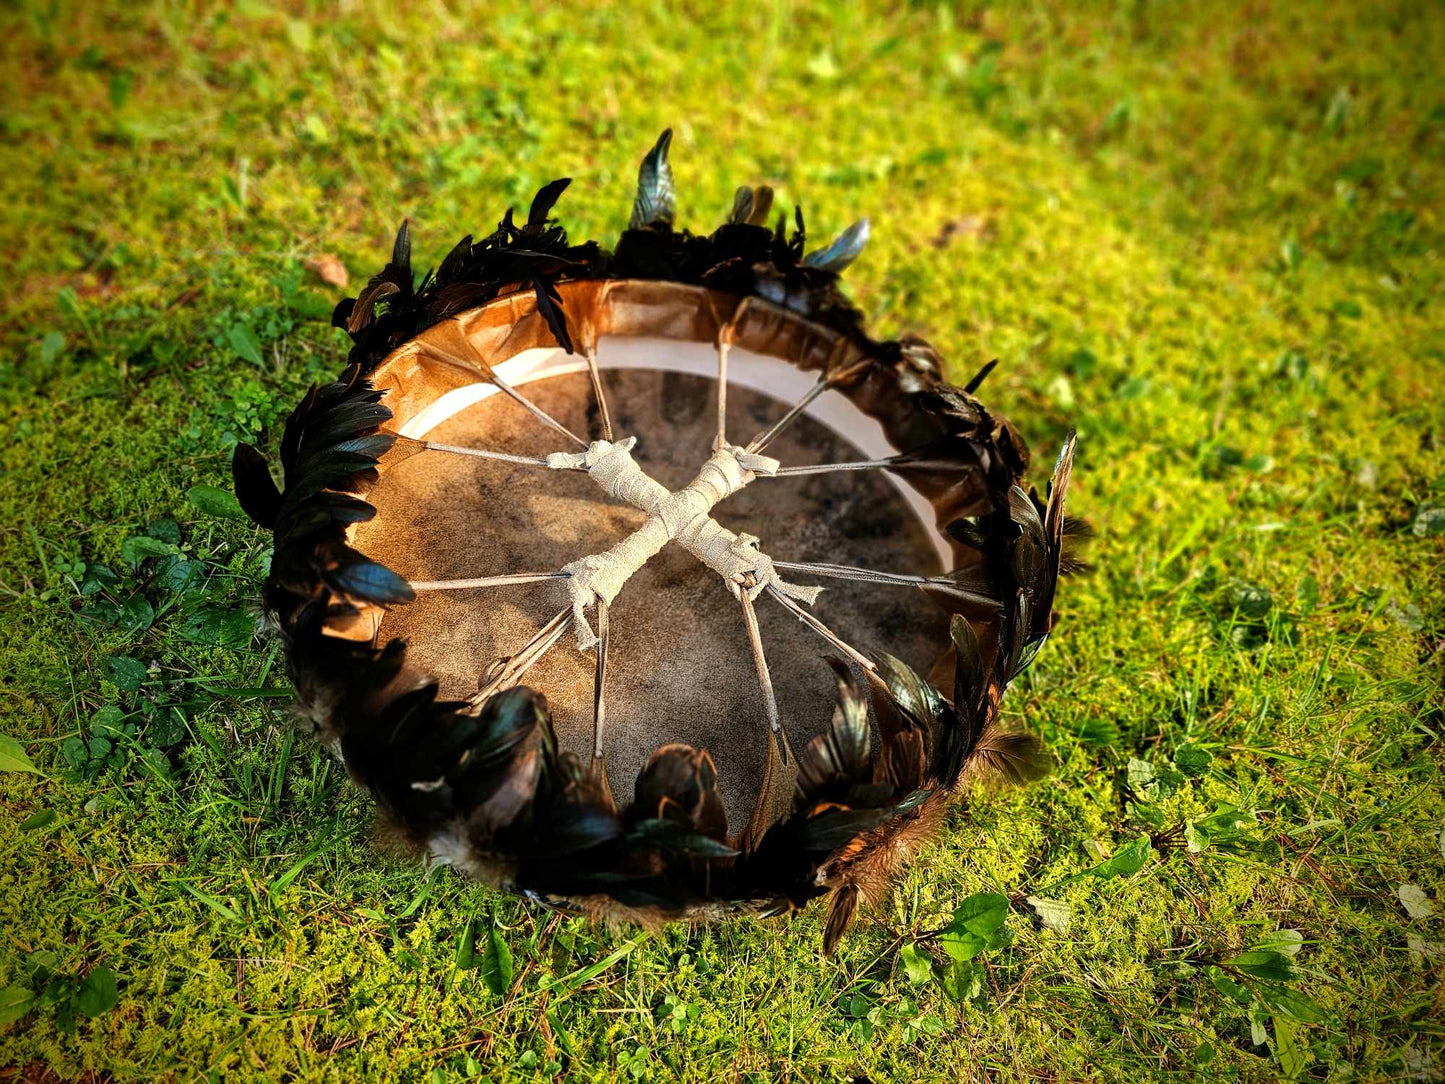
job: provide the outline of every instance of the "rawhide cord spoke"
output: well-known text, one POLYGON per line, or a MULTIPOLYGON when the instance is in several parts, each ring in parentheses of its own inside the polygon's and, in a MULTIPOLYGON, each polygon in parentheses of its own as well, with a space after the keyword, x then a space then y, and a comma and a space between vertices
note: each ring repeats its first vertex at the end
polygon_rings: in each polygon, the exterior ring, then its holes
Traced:
POLYGON ((730 344, 725 333, 720 331, 715 344, 718 359, 717 394, 717 433, 715 447, 721 447, 725 441, 727 392, 727 372, 728 352, 730 344))
POLYGON ((891 573, 858 567, 823 563, 808 563, 773 561, 774 567, 780 570, 854 581, 903 586, 913 586, 922 589, 932 586, 946 589, 955 595, 976 599, 983 604, 996 605, 997 600, 984 595, 962 590, 954 581, 945 576, 927 577, 908 574, 891 573))
POLYGON ((886 469, 894 465, 890 459, 872 460, 840 463, 784 467, 780 468, 773 477, 810 475, 846 471, 858 471, 876 469, 886 469))
POLYGON ((905 462, 900 462, 895 458, 881 459, 828 464, 781 467, 772 477, 798 476, 847 471, 858 471, 882 469, 898 471, 958 470, 958 463, 941 460, 924 460, 905 462))
POLYGON ((739 595, 752 652, 763 696, 769 729, 781 738, 781 745, 789 761, 796 761, 796 756, 786 731, 781 722, 780 715, 753 603, 744 589, 739 595))
POLYGON ((470 699, 473 704, 479 705, 495 693, 515 685, 522 675, 544 656, 558 641, 566 631, 572 619, 572 612, 569 608, 561 611, 543 627, 525 647, 515 655, 499 660, 493 674, 470 699))
POLYGON ((524 407, 546 425, 566 436, 580 447, 587 448, 587 443, 550 415, 520 393, 502 379, 494 370, 490 370, 490 379, 499 389, 524 407))
POLYGON ((753 439, 745 448, 749 452, 760 453, 820 395, 829 388, 831 382, 825 377, 818 380, 788 411, 784 416, 753 439))
POLYGON ((594 684, 594 713, 592 766, 594 774, 600 773, 604 757, 603 741, 606 713, 605 688, 609 638, 609 603, 600 599, 597 605, 598 644, 594 684))
POLYGON ((417 439, 398 435, 398 440, 412 444, 428 450, 491 460, 526 466, 549 467, 547 456, 528 456, 466 446, 462 446, 417 439))
POLYGON ((869 671, 877 670, 874 663, 840 638, 816 617, 774 586, 769 585, 767 589, 769 595, 775 599, 842 653, 869 671))
POLYGON ((836 373, 830 373, 826 368, 815 384, 790 408, 784 416, 753 439, 746 447, 746 451, 755 453, 762 452, 781 432, 795 421, 819 395, 833 387, 840 380, 871 363, 865 358, 836 373))
MULTIPOLYGON (((606 716, 606 703, 605 690, 610 636, 609 603, 604 599, 599 599, 597 606, 598 639, 594 683, 594 698, 593 748, 591 764, 591 774, 610 796, 610 784, 606 777, 604 746, 604 735, 606 716)), ((593 343, 588 346, 585 353, 592 390, 598 408, 603 440, 614 440, 614 431, 593 343)))
POLYGON ((431 581, 409 581, 408 586, 414 591, 435 591, 498 587, 532 583, 567 578, 569 573, 559 571, 544 573, 524 573, 506 574, 488 577, 455 579, 431 581))
POLYGON ((600 369, 598 365, 594 346, 589 346, 585 353, 590 381, 599 412, 602 431, 602 439, 609 441, 614 439, 613 428, 606 398, 601 379, 600 369))
MULTIPOLYGON (((717 434, 715 447, 722 447, 726 439, 726 414, 728 383, 728 357, 737 324, 749 306, 750 298, 745 297, 737 304, 727 322, 719 327, 714 344, 718 357, 717 434)), ((717 313, 713 308, 714 319, 717 313)), ((710 310, 712 305, 709 299, 710 310)))
POLYGON ((519 392, 501 377, 490 364, 478 357, 476 365, 469 365, 430 344, 422 344, 420 348, 431 356, 473 373, 480 372, 485 379, 526 409, 543 424, 567 437, 580 447, 587 448, 587 443, 541 408, 519 392))

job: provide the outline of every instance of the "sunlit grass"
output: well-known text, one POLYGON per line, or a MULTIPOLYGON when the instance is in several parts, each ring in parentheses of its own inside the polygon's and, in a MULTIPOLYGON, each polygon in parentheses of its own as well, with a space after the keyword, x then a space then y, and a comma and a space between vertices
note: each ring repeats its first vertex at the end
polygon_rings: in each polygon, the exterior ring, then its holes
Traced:
POLYGON ((1189 1073, 1249 1078, 1431 1078, 1442 1073, 1442 644, 1445 640, 1445 326, 1440 319, 1445 23, 1435 5, 1056 5, 957 12, 850 4, 571 11, 552 5, 300 14, 253 3, 222 14, 169 5, 69 9, 34 3, 0 13, 0 234, 11 268, 0 309, 0 731, 18 739, 43 774, 0 772, 0 1020, 0 1062, 130 1078, 521 1079, 560 1070, 582 1079, 1149 1079, 1189 1073), (821 238, 866 213, 875 238, 847 280, 880 334, 924 333, 963 379, 998 356, 983 393, 1047 461, 1071 422, 1081 433, 1074 508, 1098 528, 1093 573, 1065 585, 1057 633, 1005 703, 1010 716, 1044 734, 1059 763, 1053 779, 1027 790, 980 794, 832 961, 818 957, 818 917, 646 934, 550 918, 444 871, 429 875, 370 846, 368 805, 326 755, 288 728, 279 656, 234 614, 257 597, 268 541, 194 486, 226 486, 226 458, 342 365, 346 341, 326 323, 336 296, 306 261, 336 255, 357 283, 381 266, 398 220, 411 216, 421 267, 559 174, 575 177, 557 212, 575 236, 610 240, 625 222, 638 157, 671 124, 681 223, 706 231, 722 220, 737 184, 768 181, 821 238), (1011 945, 988 951, 982 995, 961 1006, 900 963, 974 891, 1008 895, 1011 945), (1281 929, 1303 936, 1286 987, 1320 1008, 1255 1011, 1228 996, 1229 962, 1281 929), (1109 878, 1091 872, 1143 834, 1154 841, 1139 871, 1109 878), (1063 932, 1042 927, 1029 895, 1071 906, 1063 932), (1415 885, 1436 914, 1411 918, 1399 888, 1415 885))

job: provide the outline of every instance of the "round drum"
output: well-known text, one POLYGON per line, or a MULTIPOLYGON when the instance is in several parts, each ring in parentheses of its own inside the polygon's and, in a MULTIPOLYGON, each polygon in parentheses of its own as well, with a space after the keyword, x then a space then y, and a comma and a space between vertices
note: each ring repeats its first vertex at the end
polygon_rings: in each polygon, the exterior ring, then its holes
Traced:
POLYGON ((805 257, 800 214, 794 235, 764 226, 771 193, 743 188, 729 222, 705 239, 672 229, 667 133, 643 163, 633 223, 613 252, 571 244, 547 215, 566 182, 544 187, 522 227, 509 216, 481 243, 468 238, 416 288, 405 225, 388 267, 336 315, 356 343, 347 372, 297 407, 280 442, 286 484, 276 487, 259 452, 241 445, 234 460, 238 497, 277 540, 265 601, 281 632, 302 711, 403 835, 432 856, 544 904, 648 921, 789 908, 830 892, 829 949, 864 898, 876 901, 966 778, 983 769, 1028 779, 1042 764, 1035 741, 995 727, 999 697, 1046 637, 1069 524, 1061 510, 1073 440, 1061 455, 1047 502, 1018 486, 1027 457, 1010 428, 983 408, 968 389, 944 383, 935 353, 920 341, 873 342, 835 284, 866 238, 866 223, 805 257))

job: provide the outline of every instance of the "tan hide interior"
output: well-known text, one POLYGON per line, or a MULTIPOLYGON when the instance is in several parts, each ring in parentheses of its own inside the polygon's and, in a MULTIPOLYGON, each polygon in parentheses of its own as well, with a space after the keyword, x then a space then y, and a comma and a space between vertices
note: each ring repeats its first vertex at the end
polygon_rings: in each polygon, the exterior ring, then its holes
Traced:
MULTIPOLYGON (((483 378, 491 364, 539 407, 585 440, 601 436, 600 419, 581 351, 594 342, 615 433, 639 438, 634 455, 641 468, 672 491, 686 484, 709 454, 716 427, 715 338, 737 301, 693 287, 651 282, 565 283, 562 297, 580 352, 571 358, 556 349, 528 294, 513 295, 431 329, 386 360, 373 375, 401 433, 428 440, 532 456, 576 448, 483 378)), ((629 581, 611 608, 605 749, 618 801, 631 799, 633 781, 654 748, 680 740, 713 752, 731 831, 744 825, 757 792, 767 736, 763 702, 740 607, 717 576, 676 545, 669 545, 629 581)), ((379 509, 375 519, 353 530, 353 545, 412 581, 551 571, 610 546, 642 523, 644 513, 612 502, 587 475, 429 451, 389 453, 368 499, 379 509)), ((927 503, 880 470, 759 479, 717 506, 713 517, 735 532, 754 534, 775 560, 842 564, 928 576, 944 570, 944 559, 927 503)), ((569 603, 562 580, 491 588, 419 592, 416 599, 347 631, 406 638, 411 663, 437 676, 446 697, 466 698, 498 657, 514 654, 569 603)), ((728 439, 741 444, 774 422, 821 368, 856 361, 851 344, 773 307, 753 301, 735 323, 727 405, 728 439)), ((947 641, 947 616, 915 588, 796 575, 791 580, 827 587, 812 612, 868 657, 886 650, 926 674, 947 641)), ((796 748, 822 729, 832 712, 834 686, 825 641, 766 596, 755 604, 783 724, 796 748)), ((843 462, 890 454, 881 428, 840 393, 829 390, 767 449, 785 465, 843 462)), ((591 750, 595 653, 579 652, 570 631, 522 680, 548 697, 560 743, 586 760, 591 750)))

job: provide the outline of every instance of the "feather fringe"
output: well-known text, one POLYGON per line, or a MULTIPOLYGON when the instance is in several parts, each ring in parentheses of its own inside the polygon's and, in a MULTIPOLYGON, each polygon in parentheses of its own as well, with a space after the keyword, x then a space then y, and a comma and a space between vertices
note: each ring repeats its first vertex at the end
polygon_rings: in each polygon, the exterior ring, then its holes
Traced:
POLYGON ((569 182, 557 180, 539 190, 521 227, 510 209, 488 237, 464 239, 414 288, 409 225, 402 223, 388 264, 332 316, 355 342, 339 381, 309 391, 287 421, 281 440, 282 487, 256 449, 240 444, 232 461, 238 499, 251 518, 276 535, 263 603, 284 644, 299 714, 378 801, 388 839, 548 906, 646 925, 738 911, 787 912, 831 891, 823 948, 831 953, 863 905, 881 905, 896 874, 941 826, 949 800, 967 780, 990 773, 1018 783, 1039 777, 1048 759, 1034 736, 999 730, 996 716, 1005 688, 1031 661, 1050 631, 1058 577, 1079 567, 1073 552, 1088 528, 1063 512, 1076 442, 1065 441, 1045 500, 1017 486, 1026 462, 1021 441, 970 394, 991 365, 965 390, 943 383, 938 355, 921 340, 875 343, 837 286, 837 272, 859 254, 867 235, 866 219, 806 259, 802 212, 767 229, 773 193, 765 187, 740 189, 730 219, 706 238, 672 228, 673 186, 666 131, 643 162, 631 225, 611 254, 590 243, 573 246, 549 215, 569 182), (637 780, 633 801, 619 810, 607 786, 558 747, 545 697, 525 687, 503 690, 476 707, 438 700, 436 681, 409 668, 400 640, 379 647, 329 634, 327 626, 411 599, 405 580, 346 545, 347 528, 376 514, 364 496, 394 438, 379 428, 392 415, 366 377, 394 349, 441 320, 513 289, 529 289, 560 347, 574 346, 556 283, 613 277, 660 278, 773 301, 863 346, 884 394, 908 395, 920 421, 917 447, 898 456, 900 468, 951 485, 961 476, 982 477, 989 499, 958 510, 946 531, 970 556, 953 575, 955 588, 932 595, 952 613, 951 698, 892 657, 882 656, 876 674, 862 675, 835 659, 839 704, 829 728, 791 762, 771 738, 760 802, 748 824, 732 838, 715 788, 717 768, 706 751, 675 743, 659 747, 637 780))

